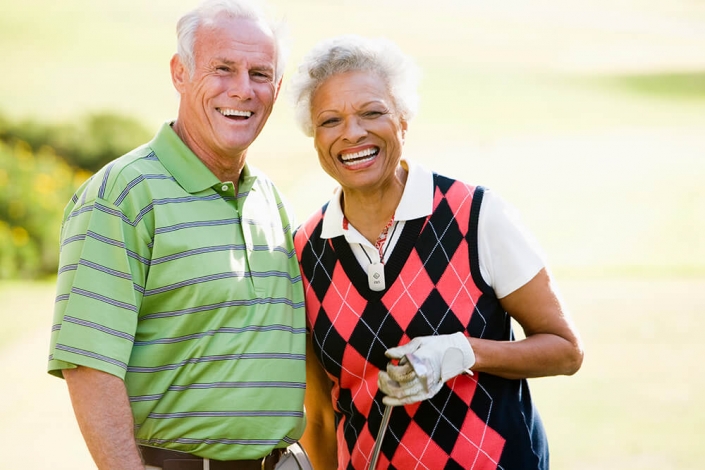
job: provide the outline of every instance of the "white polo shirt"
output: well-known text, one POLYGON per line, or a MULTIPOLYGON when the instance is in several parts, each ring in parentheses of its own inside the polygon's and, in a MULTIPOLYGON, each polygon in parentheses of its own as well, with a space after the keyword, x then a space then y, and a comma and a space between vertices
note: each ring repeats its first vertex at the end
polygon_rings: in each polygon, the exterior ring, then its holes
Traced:
MULTIPOLYGON (((539 245, 521 221, 518 212, 511 206, 490 190, 486 190, 481 206, 478 224, 478 242, 480 271, 485 282, 493 288, 498 298, 503 298, 527 283, 545 266, 544 255, 539 245)), ((404 227, 406 221, 428 216, 432 213, 434 192, 433 175, 430 170, 403 158, 401 164, 408 174, 402 197, 394 215, 394 224, 389 229, 389 234, 382 248, 384 254, 383 261, 386 262, 394 248, 404 227)), ((329 203, 323 222, 321 238, 327 239, 343 235, 361 266, 366 270, 371 263, 380 261, 378 249, 349 223, 345 229, 343 222, 344 217, 340 202, 342 189, 338 187, 329 203)))

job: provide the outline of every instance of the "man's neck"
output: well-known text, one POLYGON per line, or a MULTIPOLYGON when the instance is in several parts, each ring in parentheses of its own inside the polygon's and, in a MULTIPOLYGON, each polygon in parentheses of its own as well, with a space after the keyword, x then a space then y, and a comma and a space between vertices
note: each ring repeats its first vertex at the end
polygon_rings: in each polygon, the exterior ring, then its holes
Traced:
POLYGON ((235 185, 235 191, 237 194, 238 181, 245 164, 246 151, 238 155, 233 155, 223 156, 200 144, 198 140, 192 138, 189 133, 177 120, 172 126, 175 132, 184 143, 221 182, 230 181, 235 185))

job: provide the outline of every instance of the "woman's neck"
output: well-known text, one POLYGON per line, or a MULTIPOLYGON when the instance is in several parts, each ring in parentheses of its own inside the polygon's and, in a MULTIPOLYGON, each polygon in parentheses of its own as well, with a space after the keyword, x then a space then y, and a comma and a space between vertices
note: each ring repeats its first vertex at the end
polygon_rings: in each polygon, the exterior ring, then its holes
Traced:
POLYGON ((408 174, 400 165, 395 172, 395 176, 388 184, 382 185, 372 190, 363 190, 343 189, 343 194, 341 200, 341 206, 346 219, 368 240, 374 244, 384 228, 393 217, 401 199, 408 174))

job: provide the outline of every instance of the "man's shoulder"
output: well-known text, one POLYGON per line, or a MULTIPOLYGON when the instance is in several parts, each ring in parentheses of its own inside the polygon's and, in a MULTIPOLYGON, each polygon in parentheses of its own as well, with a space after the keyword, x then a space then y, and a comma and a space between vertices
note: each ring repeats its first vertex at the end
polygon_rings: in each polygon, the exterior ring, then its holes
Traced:
POLYGON ((78 199, 85 202, 100 199, 113 203, 117 197, 132 185, 151 176, 169 178, 168 173, 155 154, 148 142, 111 161, 98 170, 77 192, 78 199))
POLYGON ((262 170, 256 166, 249 163, 247 165, 248 171, 251 176, 256 177, 256 185, 263 186, 269 188, 274 191, 279 192, 277 186, 271 178, 262 170))
POLYGON ((109 178, 112 176, 124 176, 130 178, 138 175, 156 171, 163 172, 165 171, 150 144, 146 143, 119 157, 106 165, 100 171, 109 178))

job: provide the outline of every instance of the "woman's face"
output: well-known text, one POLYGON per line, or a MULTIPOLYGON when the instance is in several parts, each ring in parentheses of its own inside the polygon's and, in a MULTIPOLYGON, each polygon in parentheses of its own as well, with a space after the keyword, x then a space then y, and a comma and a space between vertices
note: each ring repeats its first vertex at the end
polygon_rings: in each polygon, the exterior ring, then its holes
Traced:
POLYGON ((354 71, 334 75, 321 84, 311 98, 311 114, 314 130, 314 143, 322 168, 346 190, 374 191, 388 184, 393 178, 400 161, 407 123, 400 118, 383 79, 376 72, 354 71))

